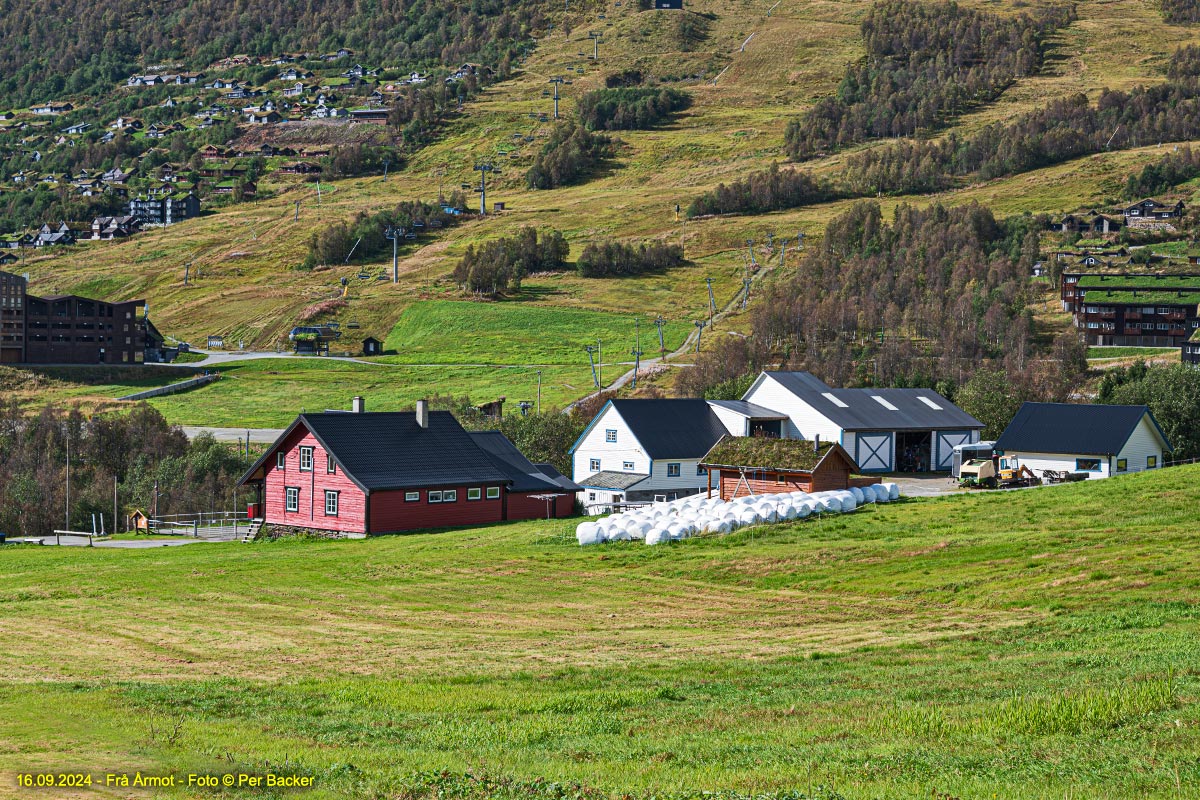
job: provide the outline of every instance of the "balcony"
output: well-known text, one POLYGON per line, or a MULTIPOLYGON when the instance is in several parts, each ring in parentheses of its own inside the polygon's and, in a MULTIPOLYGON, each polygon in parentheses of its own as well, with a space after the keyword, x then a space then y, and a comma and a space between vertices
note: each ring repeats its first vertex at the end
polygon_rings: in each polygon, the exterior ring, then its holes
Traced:
POLYGON ((1100 319, 1115 319, 1117 313, 1113 310, 1106 310, 1104 311, 1100 311, 1098 315, 1100 319))
POLYGON ((1173 328, 1168 331, 1168 335, 1175 337, 1185 337, 1189 334, 1186 328, 1173 328))
POLYGON ((1172 321, 1181 321, 1186 319, 1187 315, 1185 311, 1172 311, 1162 315, 1164 319, 1172 321))
POLYGON ((1128 321, 1141 320, 1142 318, 1142 313, 1138 311, 1126 311, 1124 315, 1124 319, 1128 321))
POLYGON ((1122 330, 1125 335, 1130 335, 1139 336, 1143 334, 1143 331, 1138 327, 1127 327, 1122 330))

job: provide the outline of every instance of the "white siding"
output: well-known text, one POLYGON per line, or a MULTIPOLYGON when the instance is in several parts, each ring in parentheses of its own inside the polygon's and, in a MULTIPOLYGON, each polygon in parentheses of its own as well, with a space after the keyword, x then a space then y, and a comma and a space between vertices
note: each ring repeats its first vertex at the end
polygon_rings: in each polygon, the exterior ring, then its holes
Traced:
POLYGON ((1076 471, 1076 460, 1082 458, 1100 459, 1100 471, 1089 473, 1089 479, 1109 477, 1109 456, 1101 456, 1078 454, 1061 454, 1031 453, 1006 451, 1006 455, 1016 455, 1021 466, 1025 466, 1032 470, 1037 478, 1041 479, 1043 470, 1067 471, 1072 472, 1076 471))
POLYGON ((842 432, 840 427, 797 397, 771 377, 762 374, 742 399, 788 416, 784 434, 786 438, 796 438, 811 439, 818 434, 825 441, 839 442, 842 432))
POLYGON ((718 405, 714 405, 710 403, 710 408, 732 436, 747 436, 749 433, 749 419, 738 413, 718 405))
MULTIPOLYGON (((1129 472, 1144 471, 1147 467, 1147 456, 1155 456, 1157 468, 1163 465, 1165 455, 1162 442, 1157 431, 1147 415, 1143 415, 1142 419, 1116 457, 1127 459, 1129 472)), ((1116 469, 1116 464, 1114 459, 1114 472, 1116 469)))
POLYGON ((653 470, 650 479, 636 486, 637 491, 654 490, 707 489, 707 474, 701 475, 697 474, 699 459, 685 460, 677 460, 666 459, 653 461, 653 470), (667 477, 667 463, 680 463, 680 477, 667 477))
POLYGON ((579 443, 573 455, 573 481, 583 484, 585 478, 597 472, 589 467, 590 459, 600 459, 602 471, 643 473, 650 474, 650 460, 631 430, 614 407, 610 406, 605 409, 579 443), (606 430, 616 430, 618 440, 613 444, 606 441, 606 430), (622 465, 627 461, 633 462, 633 470, 625 470, 622 465))

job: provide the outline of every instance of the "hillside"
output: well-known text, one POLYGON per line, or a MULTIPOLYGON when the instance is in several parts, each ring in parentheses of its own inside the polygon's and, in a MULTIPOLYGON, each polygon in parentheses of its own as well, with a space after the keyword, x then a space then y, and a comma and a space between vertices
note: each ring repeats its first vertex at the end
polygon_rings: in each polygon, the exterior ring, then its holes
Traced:
MULTIPOLYGON (((719 306, 736 298, 747 270, 747 240, 752 240, 761 269, 754 280, 769 282, 779 267, 779 248, 766 246, 767 236, 793 239, 801 231, 812 248, 827 222, 850 207, 851 199, 766 214, 677 220, 673 208, 716 186, 783 159, 784 130, 790 120, 836 89, 845 65, 862 55, 862 3, 777 4, 771 11, 752 3, 697 1, 686 12, 704 21, 701 42, 683 42, 663 12, 640 11, 631 3, 546 16, 555 22, 511 76, 484 89, 445 123, 437 138, 388 175, 322 182, 319 200, 313 184, 269 176, 260 182, 261 199, 118 242, 95 242, 27 258, 20 268, 31 272, 34 291, 82 291, 121 297, 146 297, 159 329, 196 343, 212 332, 257 348, 273 348, 308 309, 340 292, 340 280, 348 281, 347 306, 328 317, 385 340, 407 307, 420 300, 462 299, 448 275, 467 247, 531 224, 563 231, 576 258, 587 243, 606 236, 635 242, 652 238, 682 244, 690 264, 660 274, 621 279, 585 279, 570 271, 530 276, 506 308, 529 305, 638 315, 645 322, 659 315, 686 326, 707 315, 706 277, 712 278, 719 306), (551 190, 525 189, 524 174, 552 124, 529 118, 550 110, 548 78, 570 74, 574 84, 563 87, 562 114, 571 114, 581 93, 604 86, 606 76, 630 70, 689 93, 690 106, 653 130, 618 131, 619 151, 599 174, 582 183, 551 190), (473 165, 484 159, 502 167, 489 181, 489 200, 503 201, 508 210, 426 235, 400 249, 400 284, 374 279, 390 272, 390 259, 298 272, 313 234, 360 211, 380 211, 402 200, 429 199, 478 181, 473 165), (580 56, 590 50, 589 30, 604 32, 599 63, 580 56), (200 277, 184 285, 185 266, 200 277)), ((1127 0, 1077 4, 1078 19, 1052 33, 1044 68, 1014 80, 998 97, 959 116, 944 133, 966 133, 1039 107, 1069 91, 1098 97, 1102 89, 1161 83, 1167 59, 1177 46, 1198 40, 1194 29, 1164 24, 1156 7, 1127 0)), ((902 203, 988 203, 997 215, 1060 212, 1117 199, 1126 176, 1165 152, 1156 144, 1108 152, 931 195, 882 198, 883 214, 902 203)), ((806 163, 817 175, 834 175, 853 153, 887 146, 876 141, 806 163)), ((513 351, 509 363, 539 364, 536 352, 513 351)), ((791 249, 782 269, 789 272, 799 256, 791 249)), ((735 315, 728 325, 745 331, 749 324, 735 315)), ((587 361, 580 350, 576 364, 586 374, 587 361)))
POLYGON ((762 797, 793 789, 820 798, 1121 796, 1191 798, 1200 779, 1194 632, 1198 556, 1193 524, 1200 467, 1179 468, 1043 489, 910 501, 847 515, 650 548, 634 541, 579 549, 568 520, 354 541, 202 545, 134 551, 42 547, 10 550, 3 561, 4 634, 0 770, 76 766, 186 772, 290 771, 316 779, 306 797, 674 796, 719 789, 762 797))

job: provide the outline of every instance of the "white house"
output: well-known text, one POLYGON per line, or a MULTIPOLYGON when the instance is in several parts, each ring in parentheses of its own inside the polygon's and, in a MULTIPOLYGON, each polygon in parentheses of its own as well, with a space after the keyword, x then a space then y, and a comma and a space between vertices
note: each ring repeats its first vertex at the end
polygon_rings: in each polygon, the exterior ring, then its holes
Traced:
POLYGON ((996 442, 995 449, 1007 455, 1016 455, 1020 464, 1029 467, 1039 478, 1044 470, 1089 473, 1089 477, 1102 478, 1124 473, 1160 468, 1172 448, 1150 410, 1144 405, 1123 406, 1091 404, 1067 404, 1026 402, 996 442))
POLYGON ((933 390, 904 388, 900 389, 833 389, 808 372, 762 372, 741 399, 753 405, 774 410, 787 417, 780 434, 784 438, 823 439, 841 444, 863 472, 913 471, 920 472, 950 470, 955 445, 978 441, 984 425, 933 390))
POLYGON ((571 448, 574 481, 583 487, 581 498, 585 507, 595 507, 612 503, 666 500, 697 493, 707 488, 707 472, 699 467, 700 461, 722 435, 730 433, 707 401, 700 399, 610 400, 571 448))

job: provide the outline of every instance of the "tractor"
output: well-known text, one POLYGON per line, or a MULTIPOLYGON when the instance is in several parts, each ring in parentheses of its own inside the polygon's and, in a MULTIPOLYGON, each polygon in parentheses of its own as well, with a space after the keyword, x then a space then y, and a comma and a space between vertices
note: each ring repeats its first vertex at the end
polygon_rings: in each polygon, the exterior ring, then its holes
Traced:
POLYGON ((972 488, 1008 488, 1030 486, 1039 484, 1040 480, 1027 466, 1021 465, 1016 455, 1005 455, 995 454, 990 458, 984 458, 969 460, 961 466, 959 476, 961 486, 972 488))

